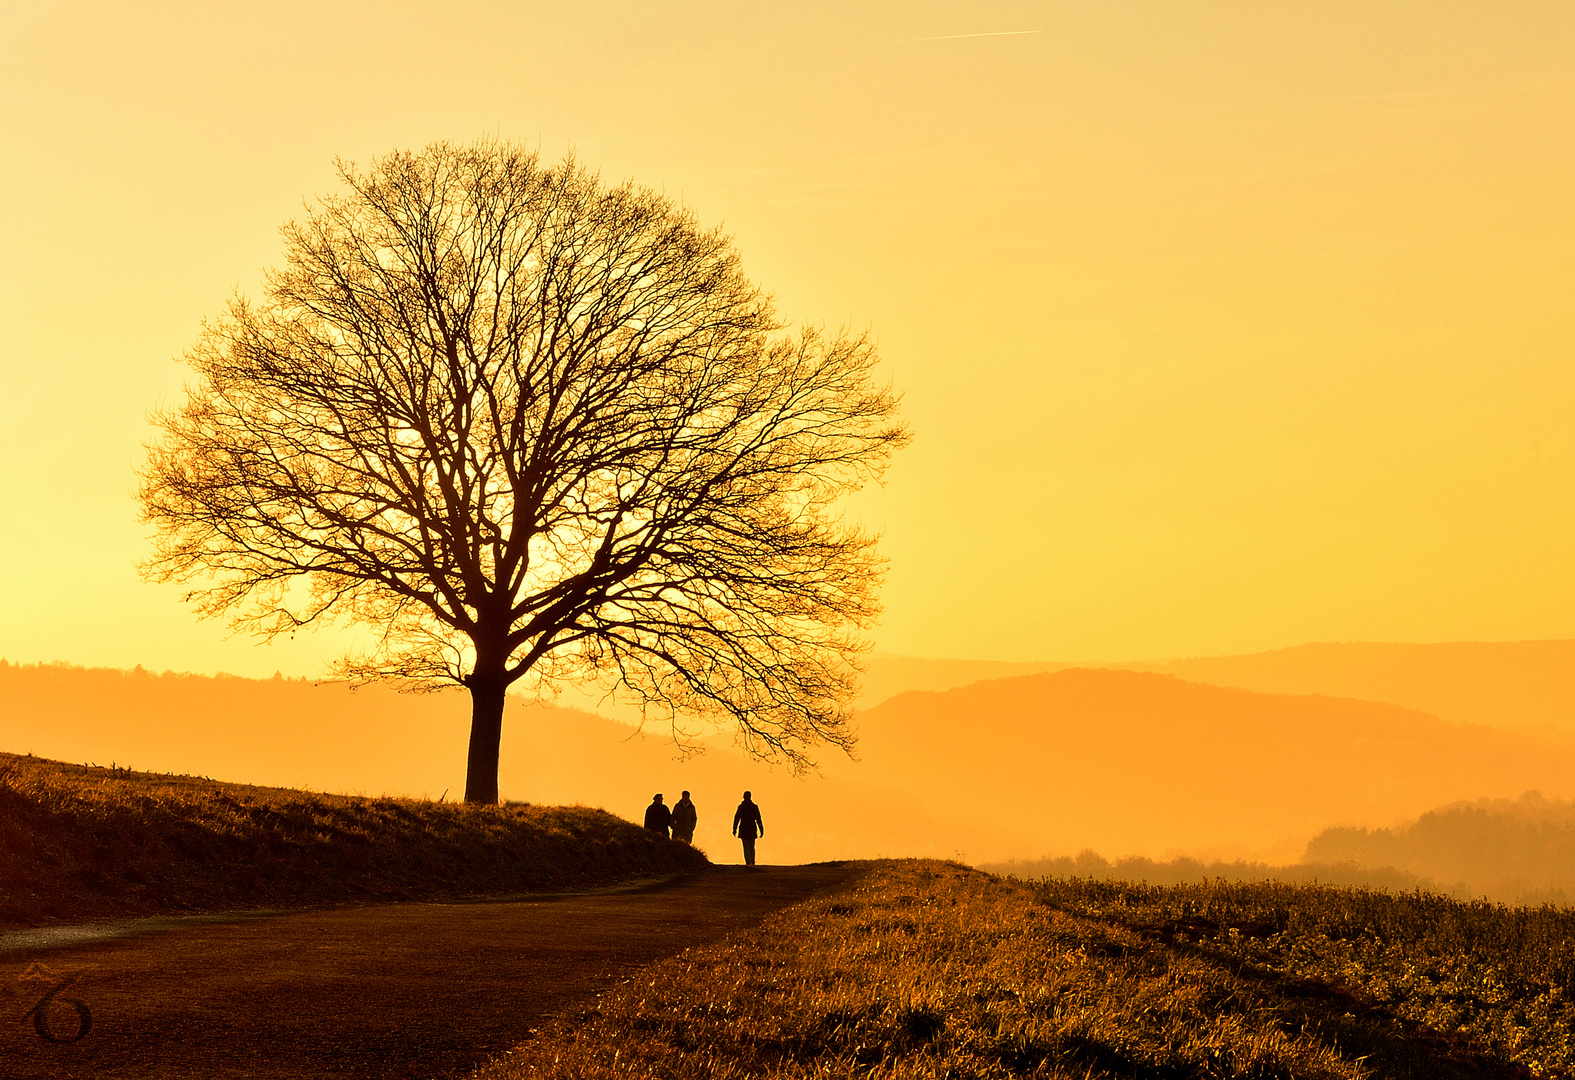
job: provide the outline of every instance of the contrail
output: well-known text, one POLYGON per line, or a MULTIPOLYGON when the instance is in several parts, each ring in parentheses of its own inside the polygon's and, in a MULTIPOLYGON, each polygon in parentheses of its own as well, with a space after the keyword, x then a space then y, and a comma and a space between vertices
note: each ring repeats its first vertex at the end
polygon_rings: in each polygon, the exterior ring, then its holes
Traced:
POLYGON ((996 36, 1012 36, 1043 33, 1041 29, 1028 30, 973 33, 910 38, 904 40, 909 42, 947 40, 996 36))

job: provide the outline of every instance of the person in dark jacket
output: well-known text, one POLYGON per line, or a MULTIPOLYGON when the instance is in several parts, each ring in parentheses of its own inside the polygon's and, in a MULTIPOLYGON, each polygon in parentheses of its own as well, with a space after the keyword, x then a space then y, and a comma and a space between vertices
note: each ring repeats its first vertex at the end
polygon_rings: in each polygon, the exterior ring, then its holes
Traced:
POLYGON ((648 830, 656 832, 666 839, 672 819, 671 811, 663 803, 663 795, 659 793, 653 797, 653 802, 647 809, 644 820, 644 827, 648 830))
POLYGON ((744 791, 743 800, 735 812, 732 830, 734 835, 741 839, 746 866, 755 865, 755 841, 757 836, 764 836, 763 822, 758 806, 752 802, 751 792, 744 791))
POLYGON ((693 837, 697 822, 697 811, 690 798, 690 792, 686 790, 682 792, 680 800, 672 807, 671 820, 672 838, 692 845, 693 837))

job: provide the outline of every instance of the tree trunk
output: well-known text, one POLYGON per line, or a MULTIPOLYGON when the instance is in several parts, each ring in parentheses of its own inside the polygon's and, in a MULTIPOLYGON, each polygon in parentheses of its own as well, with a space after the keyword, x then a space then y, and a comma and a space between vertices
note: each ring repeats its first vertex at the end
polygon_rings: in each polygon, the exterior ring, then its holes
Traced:
POLYGON ((465 802, 495 805, 498 801, 498 776, 501 730, 507 684, 501 676, 485 677, 478 673, 472 677, 469 687, 472 695, 472 725, 469 744, 465 798, 465 802))

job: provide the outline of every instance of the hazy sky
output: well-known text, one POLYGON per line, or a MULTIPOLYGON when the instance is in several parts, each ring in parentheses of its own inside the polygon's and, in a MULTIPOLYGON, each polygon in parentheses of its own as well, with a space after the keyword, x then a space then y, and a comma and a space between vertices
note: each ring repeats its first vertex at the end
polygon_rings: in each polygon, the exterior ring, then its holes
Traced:
POLYGON ((756 3, 58 3, 0 0, 0 657, 163 669, 316 674, 337 644, 320 634, 263 650, 205 622, 134 571, 148 546, 132 500, 150 408, 177 399, 185 372, 175 361, 235 288, 251 292, 282 250, 277 230, 309 197, 334 191, 334 156, 363 162, 392 149, 499 134, 665 190, 735 235, 752 277, 776 294, 785 317, 872 330, 917 438, 851 513, 884 533, 890 565, 880 649, 934 656, 1112 659, 1246 651, 1328 639, 1421 640, 1575 637, 1575 3, 1352 2, 756 3))

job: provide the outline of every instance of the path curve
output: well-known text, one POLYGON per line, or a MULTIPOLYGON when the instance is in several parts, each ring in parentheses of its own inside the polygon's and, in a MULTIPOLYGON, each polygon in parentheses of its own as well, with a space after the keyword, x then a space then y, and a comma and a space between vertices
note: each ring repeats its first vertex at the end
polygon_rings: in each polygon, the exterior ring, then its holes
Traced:
MULTIPOLYGON (((295 913, 176 928, 61 948, 9 950, 0 959, 0 1070, 16 1080, 134 1080, 248 1077, 258 1080, 439 1078, 455 1076, 524 1039, 533 1027, 660 958, 756 923, 768 913, 851 880, 859 868, 834 864, 794 867, 722 867, 633 891, 480 902, 411 903, 295 913), (77 977, 58 997, 79 1000, 92 1012, 89 1032, 80 1041, 52 1043, 39 1035, 28 1012, 50 987, 49 977, 77 977)), ((68 1038, 79 1029, 75 1007, 57 1003, 48 1014, 51 1034, 68 1038)))

